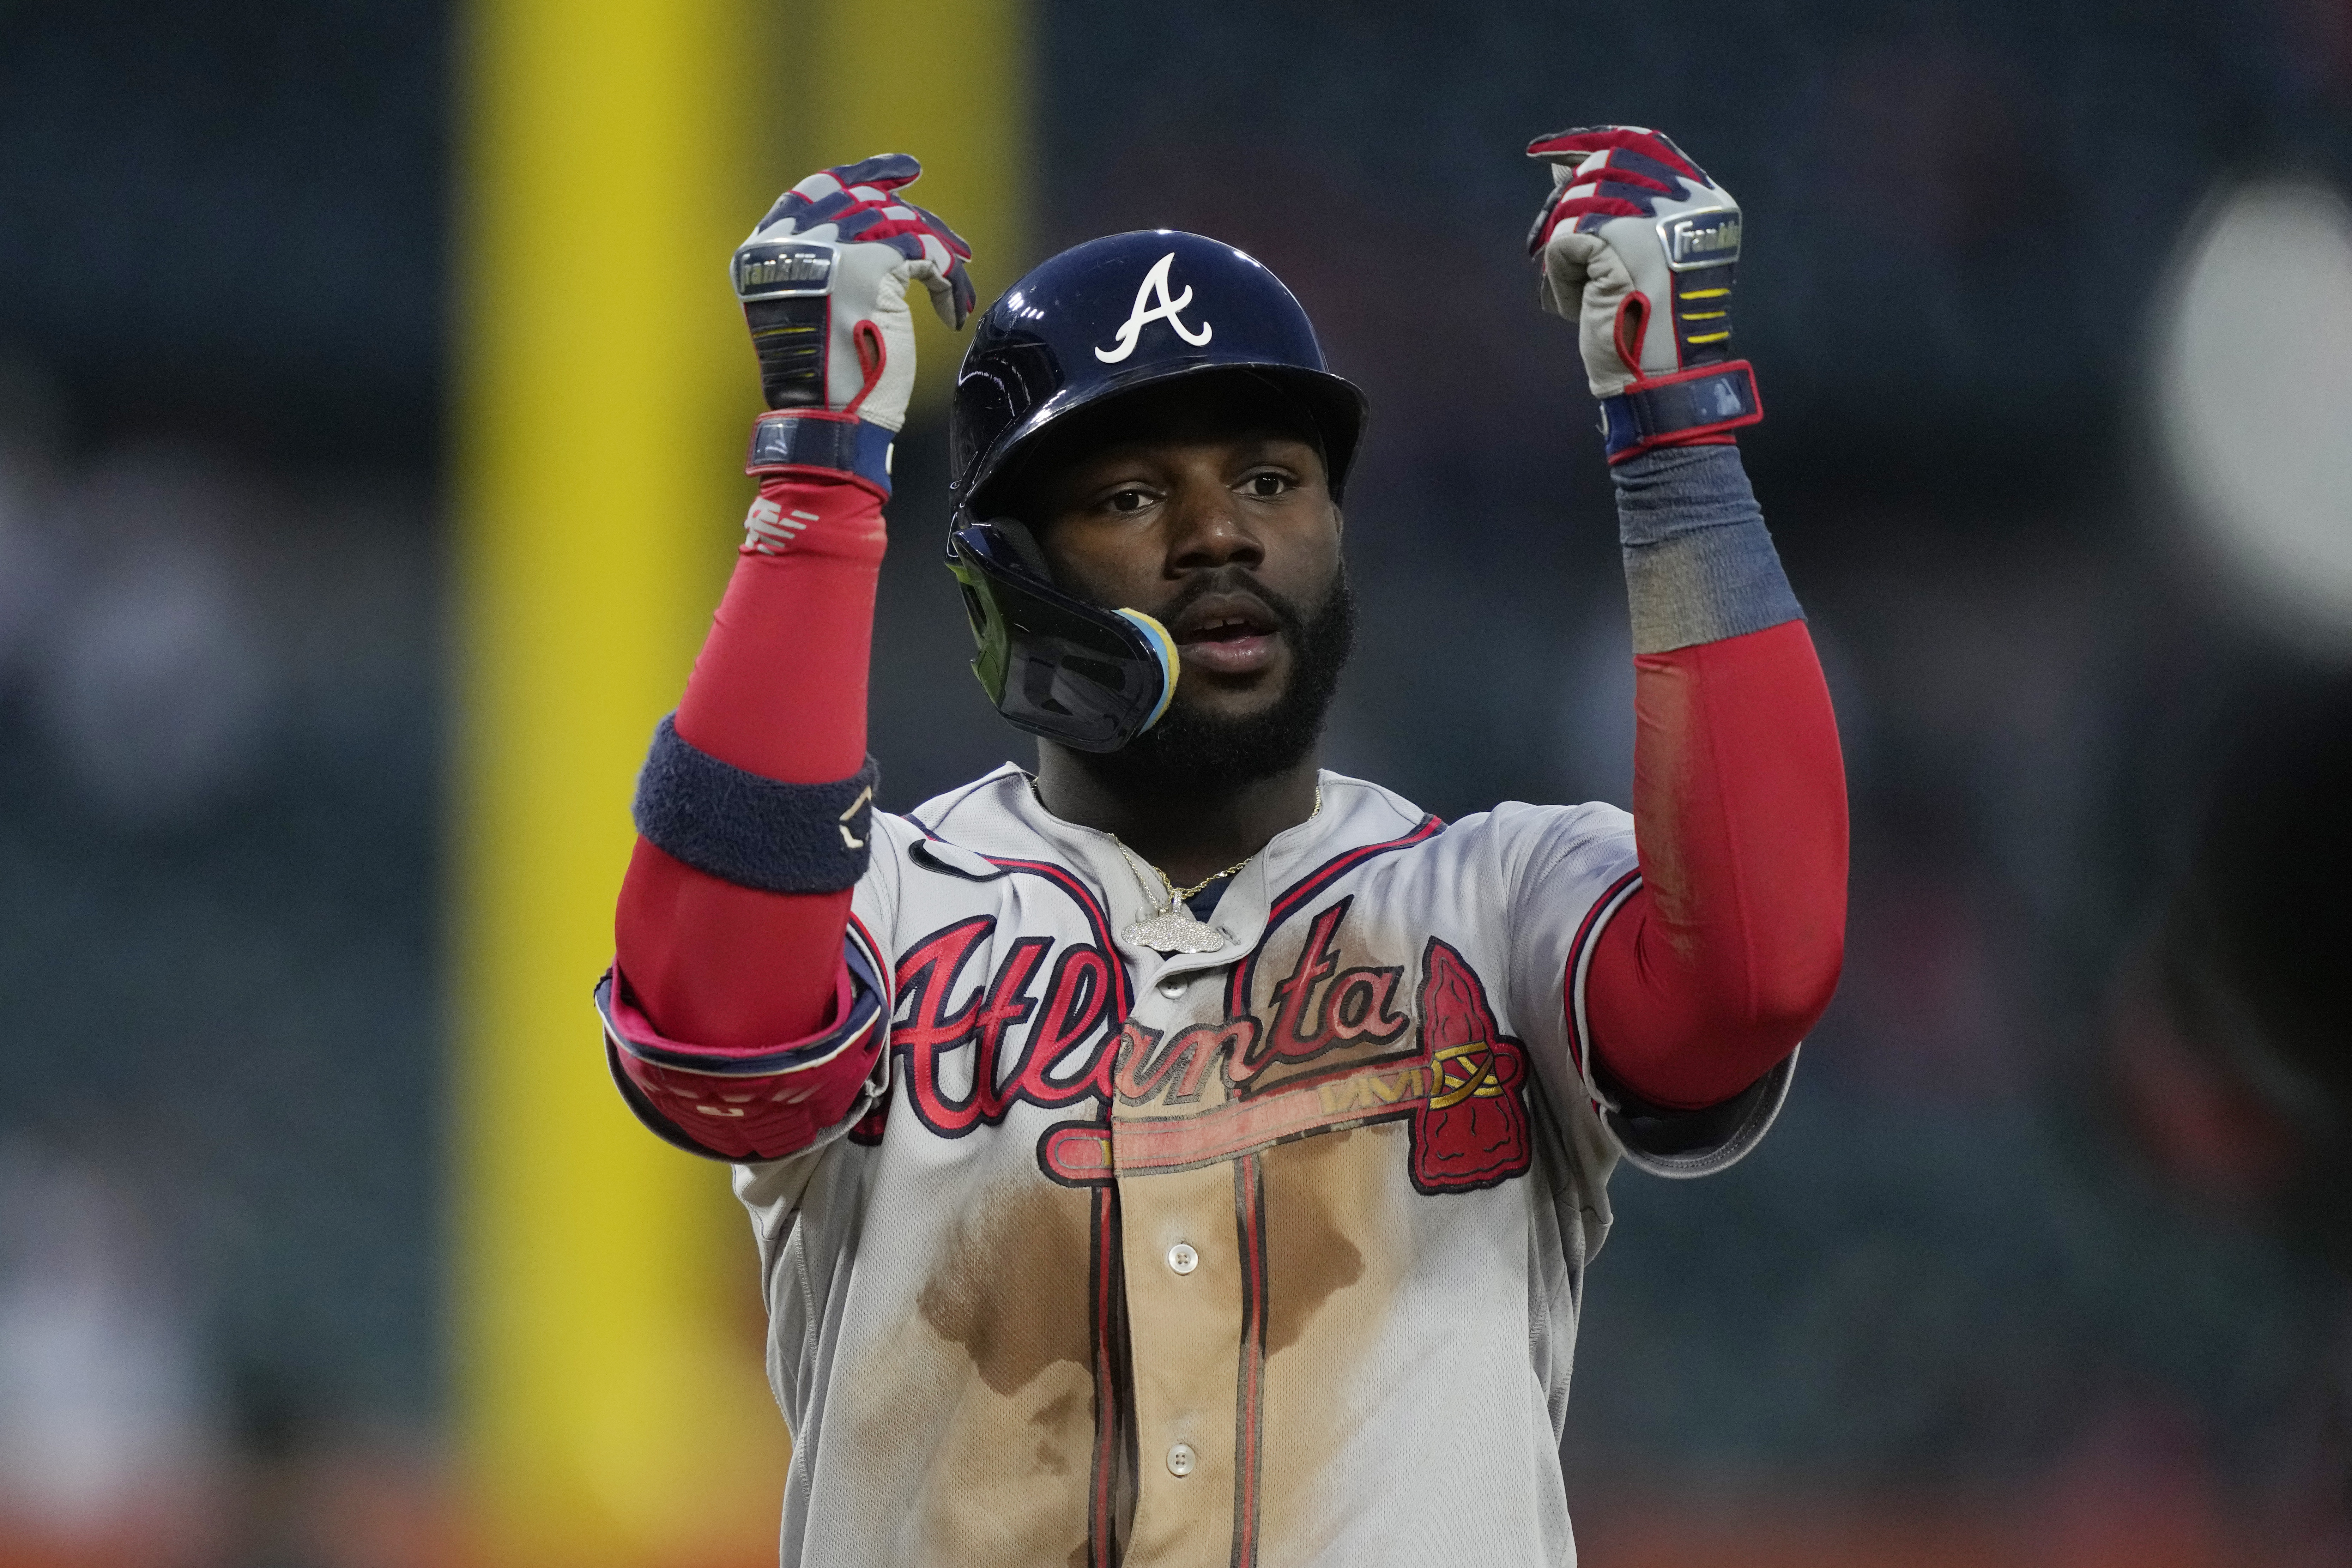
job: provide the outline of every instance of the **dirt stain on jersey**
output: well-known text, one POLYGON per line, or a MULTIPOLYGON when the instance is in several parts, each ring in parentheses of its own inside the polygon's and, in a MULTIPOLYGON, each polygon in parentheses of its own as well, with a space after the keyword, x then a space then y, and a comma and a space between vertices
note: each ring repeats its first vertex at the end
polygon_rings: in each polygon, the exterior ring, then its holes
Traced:
POLYGON ((865 1384, 871 1407, 861 1421, 859 1458, 876 1473, 877 1496, 897 1499, 905 1516, 875 1530, 878 1561, 957 1563, 958 1568, 1028 1568, 1059 1560, 1068 1542, 1086 1539, 1093 1431, 1091 1341, 1088 1299, 1090 1194, 1052 1185, 1041 1176, 1021 1176, 968 1192, 940 1228, 931 1268, 903 1331, 877 1340, 865 1384))
POLYGON ((1055 1476, 1067 1474, 1072 1467, 1072 1455, 1086 1450, 1085 1441, 1073 1442, 1071 1438, 1091 1436, 1091 1421, 1085 1433, 1077 1432, 1075 1423, 1090 1417, 1090 1411, 1081 1409, 1076 1394, 1066 1393, 1040 1407, 1030 1417, 1030 1425, 1044 1429, 1034 1454, 1039 1470, 1055 1476))
POLYGON ((1265 1352, 1271 1357, 1297 1342, 1308 1322, 1330 1295, 1357 1282, 1363 1275, 1363 1251, 1340 1227, 1334 1215, 1335 1183, 1353 1181, 1349 1147, 1354 1132, 1342 1131, 1309 1137, 1269 1151, 1264 1165, 1264 1194, 1268 1260, 1268 1290, 1265 1352))
POLYGON ((1326 1471, 1361 1430, 1383 1392, 1383 1371, 1370 1357, 1389 1329, 1404 1258, 1397 1239, 1415 1202, 1405 1174, 1411 1133, 1402 1121, 1301 1138, 1265 1152, 1264 1184, 1268 1263, 1268 1327, 1262 1443, 1264 1460, 1259 1562, 1272 1564, 1320 1560, 1346 1521, 1332 1512, 1332 1499, 1360 1495, 1352 1484, 1335 1484, 1326 1471))
MULTIPOLYGON (((919 1313, 941 1339, 963 1347, 980 1378, 999 1395, 1012 1395, 1057 1361, 1091 1368, 1091 1340, 1087 1279, 1089 1252, 1087 1196, 1036 1179, 1008 1184, 958 1215, 944 1236, 938 1263, 917 1298, 919 1313)), ((1041 1419, 1063 1399, 1036 1413, 1041 1419)))

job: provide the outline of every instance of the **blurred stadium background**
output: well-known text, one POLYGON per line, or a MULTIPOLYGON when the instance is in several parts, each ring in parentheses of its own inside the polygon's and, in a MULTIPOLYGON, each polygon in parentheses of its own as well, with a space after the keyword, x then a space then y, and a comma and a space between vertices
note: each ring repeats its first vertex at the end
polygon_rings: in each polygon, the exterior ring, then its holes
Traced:
MULTIPOLYGON (((722 1175, 635 1133, 606 1087, 585 991, 604 954, 635 760, 688 662, 736 535, 740 430, 757 398, 722 261, 774 191, 812 166, 887 148, 927 160, 921 196, 973 237, 983 298, 1053 247, 1125 226, 1192 226, 1249 247, 1292 283, 1376 414, 1349 521, 1367 632, 1334 729, 1332 758, 1453 816, 1498 800, 1626 797, 1631 688, 1610 506, 1568 333, 1535 314, 1520 240, 1543 182, 1518 145, 1566 122, 1665 125, 1743 200, 1753 233, 1739 323, 1772 416, 1742 445, 1833 676, 1854 787, 1854 909, 1847 977, 1776 1137, 1731 1175, 1689 1187, 1622 1178, 1621 1226, 1593 1271, 1568 1457, 1584 1560, 1599 1568, 1706 1563, 2201 1568, 2352 1563, 2352 11, 2339 0, 1524 6, 910 0, 906 5, 211 0, 164 7, 0 7, 0 1568, 740 1568, 771 1560, 785 1437, 761 1387, 753 1261, 722 1175)), ((932 550, 943 516, 940 379, 956 347, 925 321, 930 397, 904 442, 877 653, 875 747, 897 807, 1015 752, 969 685, 961 619, 932 550)), ((1478 1506, 1477 1476, 1399 1476, 1478 1506)))

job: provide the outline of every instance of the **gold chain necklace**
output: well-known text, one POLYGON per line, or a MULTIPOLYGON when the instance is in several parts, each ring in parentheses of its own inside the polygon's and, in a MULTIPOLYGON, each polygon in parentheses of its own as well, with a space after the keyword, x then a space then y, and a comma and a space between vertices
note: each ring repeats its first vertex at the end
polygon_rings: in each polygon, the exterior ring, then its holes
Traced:
POLYGON ((1163 869, 1152 864, 1151 868, 1167 891, 1171 902, 1182 903, 1196 896, 1215 881, 1233 876, 1247 866, 1255 857, 1256 851, 1233 865, 1203 879, 1189 889, 1177 889, 1163 869))
MULTIPOLYGON (((1115 835, 1109 835, 1134 872, 1148 900, 1157 895, 1141 873, 1146 867, 1157 877, 1167 900, 1120 931, 1121 941, 1164 953, 1193 953, 1213 952, 1228 944, 1232 938, 1223 929, 1201 921, 1188 909, 1186 901, 1219 880, 1235 875, 1250 864, 1261 851, 1255 851, 1188 889, 1178 889, 1165 871, 1138 856, 1115 835)), ((1318 780, 1309 822, 1319 815, 1324 800, 1318 780)))

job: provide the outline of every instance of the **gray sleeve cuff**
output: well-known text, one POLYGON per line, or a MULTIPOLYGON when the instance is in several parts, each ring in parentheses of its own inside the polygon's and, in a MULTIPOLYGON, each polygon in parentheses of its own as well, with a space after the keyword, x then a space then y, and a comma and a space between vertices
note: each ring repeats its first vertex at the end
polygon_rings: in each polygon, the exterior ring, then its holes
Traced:
POLYGON ((1613 468, 1635 653, 1653 653, 1743 635, 1804 616, 1784 574, 1734 446, 1663 447, 1626 459, 1613 468))

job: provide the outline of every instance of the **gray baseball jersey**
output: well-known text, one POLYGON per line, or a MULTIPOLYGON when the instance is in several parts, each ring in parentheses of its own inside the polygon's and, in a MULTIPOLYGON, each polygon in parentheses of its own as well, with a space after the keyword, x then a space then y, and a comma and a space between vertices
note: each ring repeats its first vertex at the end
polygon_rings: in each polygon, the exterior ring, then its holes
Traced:
POLYGON ((1112 837, 1049 816, 1010 765, 903 817, 876 814, 871 864, 853 899, 852 966, 878 993, 852 1027, 887 1027, 890 1045, 852 1115, 796 1157, 736 1167, 735 1188, 753 1216, 771 1317, 769 1374, 794 1437, 782 1538, 785 1564, 1564 1564, 1575 1560, 1559 1453, 1584 1271, 1610 1227, 1607 1179, 1621 1158, 1668 1175, 1697 1175, 1732 1163, 1764 1133, 1786 1092, 1793 1058, 1731 1105, 1696 1117, 1643 1121, 1611 1107, 1585 1059, 1582 985, 1597 934, 1638 883, 1631 819, 1616 807, 1506 805, 1447 826, 1381 787, 1326 772, 1318 815, 1277 836, 1235 876, 1213 916, 1223 947, 1173 957, 1124 943, 1120 932, 1160 901, 1112 837))

